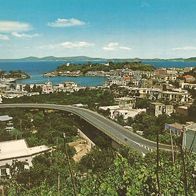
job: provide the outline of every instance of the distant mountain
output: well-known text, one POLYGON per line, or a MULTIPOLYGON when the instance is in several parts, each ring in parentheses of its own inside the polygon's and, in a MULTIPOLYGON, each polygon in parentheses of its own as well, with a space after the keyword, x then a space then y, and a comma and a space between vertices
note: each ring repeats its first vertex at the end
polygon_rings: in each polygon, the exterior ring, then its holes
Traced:
POLYGON ((103 61, 108 59, 100 58, 94 58, 85 56, 81 56, 67 57, 58 57, 52 56, 42 57, 42 58, 30 56, 30 57, 23 58, 17 59, 0 59, 0 61, 103 61))
POLYGON ((196 57, 191 57, 187 59, 185 60, 187 61, 196 61, 196 57))
POLYGON ((0 59, 1 63, 3 61, 64 61, 69 62, 76 61, 80 62, 79 61, 93 62, 97 61, 110 62, 108 61, 120 62, 124 61, 131 62, 151 61, 196 61, 196 57, 185 58, 181 58, 165 59, 161 59, 157 58, 151 59, 133 58, 112 58, 108 59, 104 58, 96 58, 84 56, 80 56, 66 57, 61 57, 49 56, 40 58, 38 57, 31 56, 29 57, 17 59, 0 59))

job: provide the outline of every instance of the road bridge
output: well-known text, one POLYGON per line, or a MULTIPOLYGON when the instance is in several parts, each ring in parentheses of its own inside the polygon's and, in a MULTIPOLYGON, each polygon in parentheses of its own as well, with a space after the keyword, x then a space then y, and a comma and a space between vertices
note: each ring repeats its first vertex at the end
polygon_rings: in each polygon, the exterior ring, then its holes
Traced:
MULTIPOLYGON (((136 134, 126 129, 122 126, 111 120, 101 115, 96 112, 87 109, 76 107, 69 105, 46 104, 27 103, 23 103, 25 104, 0 104, 0 109, 3 108, 33 108, 48 109, 64 111, 69 112, 76 115, 80 117, 104 133, 108 136, 113 140, 119 144, 133 148, 137 151, 138 151, 144 154, 151 151, 156 150, 156 142, 151 141, 136 134)), ((159 145, 161 150, 171 151, 171 147, 169 145, 161 144, 159 145)))

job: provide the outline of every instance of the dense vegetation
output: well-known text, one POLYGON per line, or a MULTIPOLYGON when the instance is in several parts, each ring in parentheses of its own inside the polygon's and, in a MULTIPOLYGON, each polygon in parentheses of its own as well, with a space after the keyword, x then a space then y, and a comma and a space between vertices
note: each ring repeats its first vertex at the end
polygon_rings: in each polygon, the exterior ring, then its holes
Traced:
POLYGON ((119 62, 113 63, 115 62, 109 62, 109 65, 107 66, 104 64, 97 63, 91 64, 91 63, 79 65, 77 64, 72 64, 68 66, 66 64, 64 65, 59 66, 57 69, 58 72, 63 71, 76 71, 80 70, 83 74, 87 73, 89 71, 102 71, 109 72, 110 70, 123 69, 127 68, 130 69, 134 70, 149 71, 153 71, 154 69, 155 68, 151 65, 141 64, 143 63, 137 62, 119 62))
MULTIPOLYGON (((63 112, 57 112, 50 110, 24 109, 2 109, 0 114, 7 114, 14 117, 14 127, 19 131, 12 135, 1 135, 0 138, 4 137, 4 140, 19 138, 26 138, 29 145, 32 146, 44 144, 55 147, 53 153, 46 153, 33 159, 33 166, 28 170, 23 167, 25 163, 16 161, 10 166, 12 178, 7 178, 1 179, 0 183, 4 185, 4 190, 8 196, 13 196, 56 195, 102 195, 156 195, 160 194, 167 195, 184 195, 186 191, 190 196, 196 191, 195 182, 195 164, 196 158, 194 154, 186 154, 185 159, 182 159, 182 154, 176 154, 174 163, 172 159, 171 153, 161 152, 159 161, 160 163, 157 168, 157 157, 156 152, 148 154, 144 157, 131 149, 123 147, 117 150, 110 147, 110 144, 104 145, 100 148, 96 147, 88 154, 82 158, 80 162, 76 163, 71 158, 75 152, 72 148, 68 148, 67 154, 62 134, 66 132, 66 143, 72 141, 76 138, 76 127, 80 126, 81 122, 68 114, 63 112), (158 171, 160 188, 158 188, 157 173, 158 171), (183 161, 185 161, 185 170, 183 170, 183 161)), ((151 122, 149 118, 147 123, 151 122)))
POLYGON ((8 179, 4 182, 8 195, 13 196, 22 195, 20 196, 49 195, 77 195, 77 194, 86 196, 97 195, 121 196, 126 195, 186 195, 193 195, 196 190, 195 187, 195 170, 194 170, 196 158, 194 154, 187 155, 185 160, 186 168, 186 180, 185 182, 184 173, 182 167, 182 161, 180 155, 177 156, 173 164, 169 153, 161 153, 160 163, 160 167, 158 171, 159 175, 160 190, 158 190, 157 181, 156 153, 152 153, 142 157, 138 154, 130 149, 122 149, 118 151, 111 149, 94 149, 91 153, 85 156, 78 164, 71 162, 71 167, 73 174, 73 179, 70 177, 69 172, 68 163, 63 151, 57 150, 54 153, 42 155, 34 159, 33 164, 35 165, 29 170, 18 169, 14 174, 12 180, 8 179), (187 186, 183 186, 187 183, 187 186))
MULTIPOLYGON (((134 131, 143 131, 143 136, 151 140, 156 141, 157 137, 157 131, 159 131, 160 136, 159 140, 163 143, 171 144, 171 138, 169 131, 165 131, 164 129, 165 123, 172 123, 176 122, 177 118, 173 118, 164 114, 157 117, 154 116, 149 114, 143 113, 141 113, 136 116, 131 125, 133 126, 134 131)), ((175 142, 179 144, 179 139, 178 137, 174 135, 173 138, 175 142)))
POLYGON ((36 109, 32 110, 26 109, 25 110, 19 109, 12 109, 6 110, 2 109, 0 114, 4 114, 9 115, 14 117, 13 122, 13 126, 15 129, 9 132, 5 130, 6 123, 0 123, 0 141, 4 141, 16 139, 25 138, 30 146, 43 145, 43 144, 47 145, 52 146, 59 144, 63 142, 63 133, 65 132, 67 137, 67 141, 72 141, 77 134, 76 128, 73 126, 73 122, 70 118, 68 114, 64 113, 47 110, 40 110, 36 109))
POLYGON ((86 104, 91 108, 93 108, 97 106, 98 105, 110 105, 114 103, 114 98, 112 94, 109 90, 103 90, 99 89, 91 90, 87 88, 85 89, 83 91, 83 89, 76 92, 70 93, 62 93, 64 92, 49 94, 44 94, 33 96, 25 96, 18 98, 8 99, 4 99, 3 102, 6 103, 52 103, 69 105, 70 104, 75 104, 79 103, 86 104))
POLYGON ((194 100, 193 104, 190 106, 188 111, 190 119, 196 122, 196 100, 194 100))
POLYGON ((27 73, 20 70, 16 70, 18 71, 11 71, 7 72, 3 71, 0 71, 0 77, 3 78, 9 78, 20 79, 29 78, 30 77, 27 73))

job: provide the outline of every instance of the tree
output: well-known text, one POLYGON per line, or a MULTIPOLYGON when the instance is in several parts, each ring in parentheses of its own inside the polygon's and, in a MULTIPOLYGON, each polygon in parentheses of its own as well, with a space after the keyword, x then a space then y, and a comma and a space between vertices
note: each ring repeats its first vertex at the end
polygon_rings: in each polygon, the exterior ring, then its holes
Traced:
POLYGON ((188 110, 188 114, 191 119, 196 122, 196 99, 191 106, 190 106, 188 110))
POLYGON ((25 91, 30 92, 31 92, 31 89, 29 84, 26 84, 24 88, 25 91))
POLYGON ((128 117, 127 121, 127 125, 131 126, 134 122, 134 119, 130 117, 128 117))
POLYGON ((16 139, 21 139, 22 137, 22 132, 19 130, 15 128, 13 130, 12 128, 10 135, 14 138, 12 139, 18 140, 16 139))
POLYGON ((32 89, 32 92, 37 92, 41 93, 42 91, 42 90, 41 86, 37 86, 35 83, 32 89))
POLYGON ((124 125, 125 123, 123 115, 119 115, 119 113, 116 118, 117 121, 120 125, 124 125))
POLYGON ((136 103, 135 107, 138 108, 148 108, 150 105, 150 101, 148 99, 144 98, 140 99, 142 98, 138 98, 136 99, 136 103))

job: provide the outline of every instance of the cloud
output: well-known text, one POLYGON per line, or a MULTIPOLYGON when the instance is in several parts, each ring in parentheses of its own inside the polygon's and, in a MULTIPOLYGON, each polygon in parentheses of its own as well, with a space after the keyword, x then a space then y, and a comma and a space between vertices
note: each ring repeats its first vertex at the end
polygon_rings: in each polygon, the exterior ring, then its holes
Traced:
POLYGON ((49 22, 48 25, 48 26, 53 27, 67 27, 76 26, 80 26, 85 25, 85 22, 78 19, 73 18, 67 19, 58 18, 57 20, 53 22, 49 22))
POLYGON ((124 50, 131 50, 131 48, 130 47, 122 46, 117 42, 112 42, 108 43, 105 47, 104 45, 103 50, 109 51, 124 50))
POLYGON ((40 35, 36 33, 34 34, 28 34, 24 33, 12 32, 12 34, 11 32, 12 36, 19 38, 25 38, 29 39, 40 36, 40 35))
POLYGON ((8 33, 13 32, 22 32, 31 30, 32 28, 30 24, 16 21, 0 21, 0 32, 8 33))
POLYGON ((186 47, 182 47, 172 48, 172 50, 177 51, 189 51, 196 50, 196 47, 192 46, 184 46, 186 47))
POLYGON ((87 42, 83 41, 79 41, 81 42, 64 42, 59 45, 62 46, 64 48, 84 48, 89 47, 95 45, 92 43, 87 42))
POLYGON ((131 48, 124 46, 120 46, 119 49, 126 50, 131 50, 131 48))
POLYGON ((111 42, 109 43, 105 46, 102 48, 105 50, 112 51, 117 49, 119 45, 119 43, 115 42, 111 42))
POLYGON ((0 35, 0 40, 7 41, 9 40, 9 37, 7 35, 1 34, 0 35))
POLYGON ((83 41, 73 42, 67 41, 65 42, 64 42, 56 44, 51 44, 43 46, 40 46, 41 49, 54 49, 58 48, 65 49, 74 49, 87 48, 93 46, 94 44, 89 42, 83 41))

